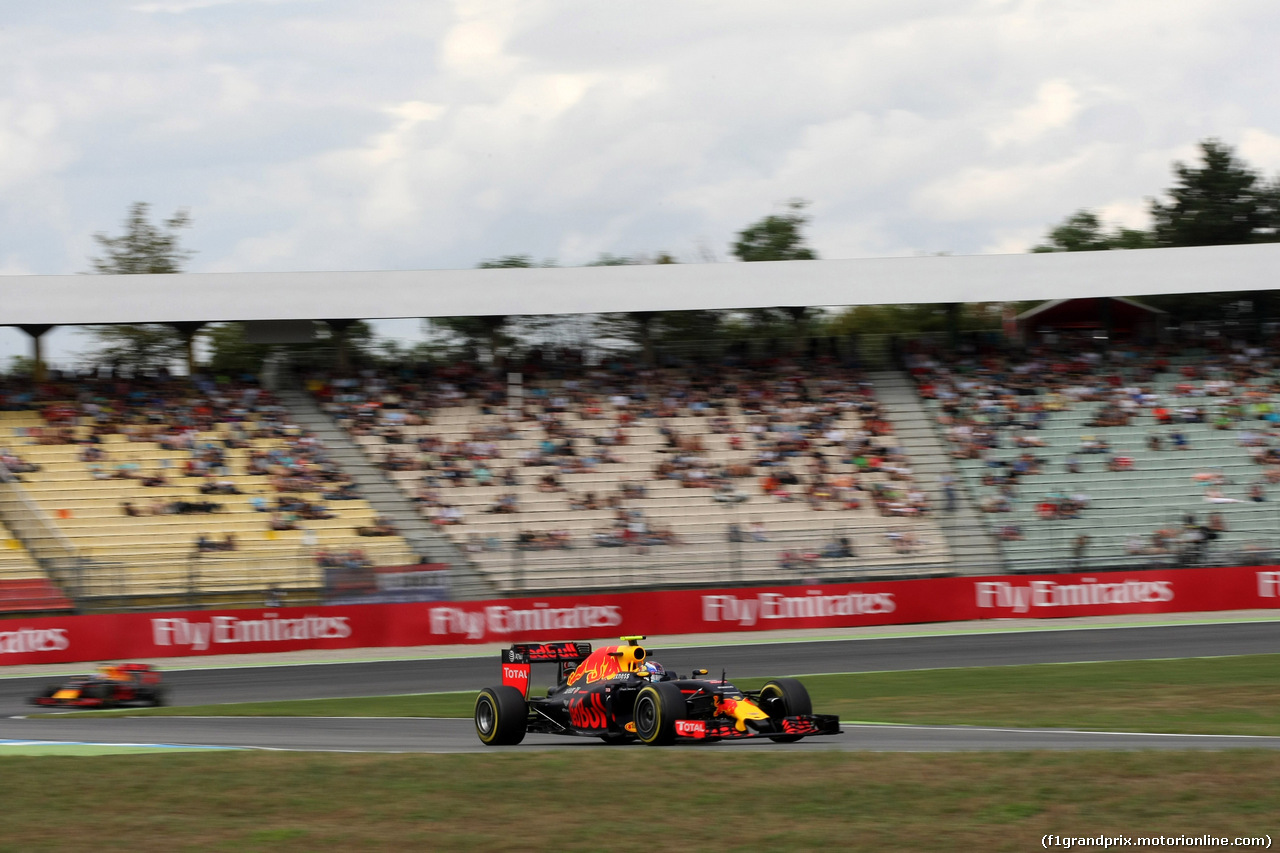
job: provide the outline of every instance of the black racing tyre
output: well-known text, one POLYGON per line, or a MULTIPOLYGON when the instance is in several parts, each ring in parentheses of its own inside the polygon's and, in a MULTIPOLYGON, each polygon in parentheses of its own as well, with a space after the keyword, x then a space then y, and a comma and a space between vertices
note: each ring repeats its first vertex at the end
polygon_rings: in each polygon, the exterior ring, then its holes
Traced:
POLYGON ((152 692, 150 700, 153 707, 161 707, 168 704, 168 699, 167 690, 162 687, 157 687, 152 692))
POLYGON ((687 712, 684 697, 676 683, 660 683, 645 685, 637 694, 633 714, 638 739, 648 745, 668 745, 675 741, 675 722, 685 716, 687 712))
POLYGON ((30 702, 36 705, 37 699, 46 698, 51 698, 58 692, 60 688, 56 686, 50 686, 41 691, 37 696, 31 698, 30 702))
MULTIPOLYGON (((767 681, 760 692, 760 706, 770 717, 776 719, 789 716, 807 715, 812 714, 812 704, 807 690, 799 680, 791 678, 779 678, 767 681)), ((801 740, 804 735, 776 735, 769 738, 775 742, 788 743, 801 740)))
POLYGON ((474 710, 474 719, 477 734, 482 743, 493 746, 520 744, 526 735, 528 710, 524 697, 519 689, 506 685, 483 689, 477 698, 474 710))

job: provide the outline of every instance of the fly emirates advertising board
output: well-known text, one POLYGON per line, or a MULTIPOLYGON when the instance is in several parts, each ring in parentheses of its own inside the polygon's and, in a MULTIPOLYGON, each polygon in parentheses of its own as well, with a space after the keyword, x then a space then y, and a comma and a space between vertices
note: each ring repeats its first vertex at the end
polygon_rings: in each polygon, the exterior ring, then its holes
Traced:
POLYGON ((248 610, 74 616, 0 621, 0 665, 109 660, 138 660, 205 655, 288 652, 297 650, 602 639, 631 634, 659 635, 847 627, 1012 618, 1042 618, 1252 609, 1280 609, 1280 569, 1273 567, 1222 568, 1027 576, 988 576, 871 583, 629 593, 442 603, 371 604, 248 610))

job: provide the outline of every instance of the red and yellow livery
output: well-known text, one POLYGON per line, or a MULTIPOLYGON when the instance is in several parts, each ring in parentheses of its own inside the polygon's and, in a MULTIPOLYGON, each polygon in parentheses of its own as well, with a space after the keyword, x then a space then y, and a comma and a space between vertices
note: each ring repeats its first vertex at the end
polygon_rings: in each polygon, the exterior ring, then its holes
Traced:
POLYGON ((502 685, 482 689, 475 704, 475 724, 479 740, 488 745, 519 744, 528 732, 598 737, 608 743, 640 742, 654 746, 686 741, 712 742, 766 737, 777 742, 792 742, 808 736, 841 733, 837 716, 813 714, 808 693, 798 680, 787 678, 770 679, 759 691, 742 691, 726 680, 706 680, 706 670, 695 670, 687 678, 668 671, 652 659, 638 637, 623 637, 624 644, 592 649, 590 644, 578 642, 517 644, 501 652, 502 685), (542 696, 531 696, 531 675, 533 663, 554 663, 558 665, 557 682, 542 696))

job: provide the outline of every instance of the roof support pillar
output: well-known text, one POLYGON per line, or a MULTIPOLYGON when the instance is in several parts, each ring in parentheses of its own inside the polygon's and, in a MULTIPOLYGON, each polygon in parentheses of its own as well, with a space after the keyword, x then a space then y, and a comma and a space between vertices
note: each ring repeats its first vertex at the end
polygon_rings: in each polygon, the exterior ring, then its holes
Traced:
POLYGON ((19 325, 18 327, 32 338, 33 381, 42 382, 46 380, 46 367, 43 359, 42 336, 56 326, 50 324, 34 324, 30 325, 19 325))
POLYGON ((188 376, 194 376, 196 371, 196 364, 194 346, 195 335, 205 324, 204 322, 192 321, 180 321, 167 324, 182 336, 184 347, 185 363, 188 376))
POLYGON ((349 328, 357 321, 349 319, 331 319, 323 321, 332 329, 335 345, 335 369, 340 372, 347 372, 350 366, 349 345, 347 333, 349 328))

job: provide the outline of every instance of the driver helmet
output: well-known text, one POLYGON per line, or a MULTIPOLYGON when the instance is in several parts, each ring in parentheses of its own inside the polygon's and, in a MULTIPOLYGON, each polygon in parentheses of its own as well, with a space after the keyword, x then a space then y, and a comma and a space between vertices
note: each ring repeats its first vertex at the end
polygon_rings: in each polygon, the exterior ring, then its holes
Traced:
POLYGON ((663 666, 655 661, 646 661, 643 665, 643 671, 647 674, 650 681, 658 681, 662 680, 665 674, 665 670, 663 666))

